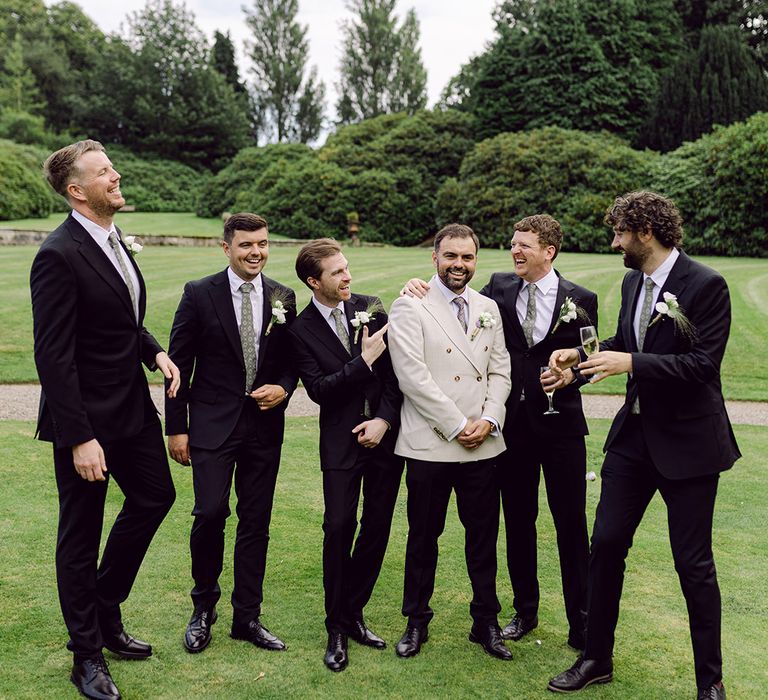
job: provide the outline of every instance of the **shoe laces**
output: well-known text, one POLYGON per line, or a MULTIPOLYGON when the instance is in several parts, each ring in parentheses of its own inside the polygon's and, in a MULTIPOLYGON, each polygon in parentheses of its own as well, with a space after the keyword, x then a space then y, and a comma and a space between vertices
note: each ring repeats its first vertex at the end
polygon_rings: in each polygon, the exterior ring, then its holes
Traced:
POLYGON ((108 667, 107 663, 102 654, 100 656, 89 660, 94 671, 103 673, 109 675, 108 667))

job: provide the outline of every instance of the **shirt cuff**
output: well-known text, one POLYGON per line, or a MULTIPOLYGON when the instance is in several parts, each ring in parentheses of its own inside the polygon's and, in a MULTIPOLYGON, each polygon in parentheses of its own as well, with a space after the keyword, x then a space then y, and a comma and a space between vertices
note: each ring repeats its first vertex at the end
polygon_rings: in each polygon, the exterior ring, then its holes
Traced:
POLYGON ((497 437, 501 434, 499 428, 497 421, 492 417, 483 415, 480 419, 486 420, 491 423, 493 427, 491 431, 490 436, 497 437))
POLYGON ((446 438, 449 442, 456 438, 466 426, 468 421, 465 416, 462 420, 461 424, 446 438))

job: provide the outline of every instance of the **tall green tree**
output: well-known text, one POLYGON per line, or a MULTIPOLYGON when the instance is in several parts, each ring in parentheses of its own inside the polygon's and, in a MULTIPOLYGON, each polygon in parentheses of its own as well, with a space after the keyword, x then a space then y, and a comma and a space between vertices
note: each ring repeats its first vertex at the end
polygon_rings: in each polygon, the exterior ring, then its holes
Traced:
POLYGON ((647 117, 663 71, 675 61, 682 48, 682 30, 679 16, 673 11, 673 0, 614 0, 609 3, 598 0, 518 0, 501 4, 496 14, 497 38, 487 52, 478 59, 471 95, 482 138, 502 132, 554 125, 572 129, 591 130, 606 129, 627 138, 634 138, 647 117))
POLYGON ((214 34, 214 42, 211 51, 211 64, 214 69, 224 77, 226 81, 236 93, 247 93, 246 85, 241 81, 235 57, 235 49, 229 33, 224 34, 216 30, 214 34))
POLYGON ((691 141, 710 131, 714 124, 726 125, 745 119, 756 112, 768 110, 768 79, 736 27, 722 26, 705 27, 701 30, 698 48, 683 57, 663 81, 653 112, 641 138, 641 144, 663 151, 674 149, 685 141, 691 141))
POLYGON ((294 141, 306 142, 317 139, 321 131, 324 108, 325 86, 318 78, 316 68, 307 71, 308 50, 307 27, 297 23, 298 0, 254 0, 251 8, 243 7, 247 24, 253 32, 254 40, 247 43, 249 55, 252 61, 253 92, 256 109, 260 111, 259 119, 267 140, 274 138, 279 142, 294 141))
POLYGON ((33 73, 25 64, 22 45, 23 45, 21 34, 17 33, 10 48, 6 51, 3 62, 3 69, 0 75, 0 109, 7 108, 17 112, 35 113, 40 111, 44 105, 39 93, 33 73))
POLYGON ((412 114, 426 106, 426 73, 421 58, 421 50, 418 44, 420 32, 418 20, 414 11, 410 10, 400 26, 394 12, 395 0, 350 0, 347 6, 354 14, 353 18, 345 21, 342 26, 343 40, 343 53, 340 66, 340 80, 337 86, 339 97, 336 108, 339 123, 348 123, 388 113, 402 111, 412 114))

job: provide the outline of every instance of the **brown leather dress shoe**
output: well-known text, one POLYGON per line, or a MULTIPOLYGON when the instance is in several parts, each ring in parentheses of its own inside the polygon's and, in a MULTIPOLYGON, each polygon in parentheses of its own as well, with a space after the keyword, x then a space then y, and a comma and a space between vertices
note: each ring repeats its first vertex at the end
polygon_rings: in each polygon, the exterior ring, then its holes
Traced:
POLYGON ((152 649, 151 645, 140 640, 136 639, 121 629, 120 633, 112 634, 103 634, 103 644, 109 651, 125 659, 139 660, 149 658, 152 654, 152 649))
POLYGON ((217 616, 216 607, 208 609, 202 609, 194 611, 186 630, 184 638, 184 646, 187 651, 191 653, 198 653, 204 650, 209 644, 212 638, 211 627, 217 620, 217 616))
POLYGON ((285 651, 287 648, 286 644, 262 625, 258 619, 254 619, 244 625, 237 625, 233 624, 230 636, 234 639, 239 639, 251 642, 256 646, 271 651, 285 651))
POLYGON ((402 658, 408 658, 417 655, 420 651, 421 645, 428 640, 428 632, 426 627, 420 628, 408 625, 402 637, 396 646, 396 655, 402 658))
POLYGON ((96 658, 86 659, 73 665, 71 676, 71 681, 82 695, 93 700, 120 700, 121 696, 110 674, 104 657, 100 655, 96 658))
POLYGON ((612 663, 611 659, 603 660, 585 659, 579 656, 573 666, 569 669, 551 679, 548 685, 548 689, 553 692, 568 693, 576 692, 592 684, 609 683, 612 679, 612 663))
POLYGON ((377 649, 381 650, 386 648, 386 644, 384 640, 371 631, 366 625, 362 618, 354 621, 348 630, 348 636, 357 643, 377 649))
POLYGON ((336 672, 344 671, 348 664, 347 636, 339 632, 331 632, 328 636, 328 640, 324 658, 324 663, 329 670, 336 672))
POLYGON ((473 625, 469 637, 469 641, 481 645, 485 652, 492 656, 501 660, 508 661, 512 659, 512 654, 505 645, 498 625, 494 623, 484 625, 473 625))
POLYGON ((501 637, 506 640, 518 641, 532 630, 538 626, 538 617, 528 618, 524 618, 516 614, 509 623, 503 629, 501 633, 501 637))

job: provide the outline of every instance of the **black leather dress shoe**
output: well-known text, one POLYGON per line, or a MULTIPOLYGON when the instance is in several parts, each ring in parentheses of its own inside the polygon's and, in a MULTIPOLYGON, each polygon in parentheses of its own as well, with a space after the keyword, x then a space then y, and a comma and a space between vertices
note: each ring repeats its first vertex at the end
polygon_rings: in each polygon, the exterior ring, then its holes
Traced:
POLYGON ((123 658, 137 660, 149 658, 152 654, 152 648, 150 644, 134 638, 123 630, 116 634, 103 634, 103 644, 109 651, 123 658))
POLYGON ((386 649, 386 642, 370 630, 366 625, 363 619, 357 619, 350 627, 348 631, 348 636, 356 642, 362 645, 368 646, 377 649, 386 649))
POLYGON ((189 653, 197 653, 203 651, 209 644, 211 640, 211 627, 217 620, 217 616, 216 608, 195 610, 187 627, 184 638, 184 646, 189 653))
POLYGON ((86 659, 79 663, 74 664, 71 675, 71 681, 82 695, 93 700, 120 700, 121 696, 108 670, 104 657, 100 656, 92 659, 86 659))
POLYGON ((564 693, 570 693, 578 691, 592 684, 609 683, 612 679, 612 660, 599 660, 585 659, 579 656, 573 666, 569 669, 551 679, 548 685, 549 691, 564 693))
POLYGON ((332 671, 337 672, 343 671, 348 666, 347 635, 340 632, 331 632, 328 636, 328 640, 324 658, 324 662, 327 668, 332 671))
POLYGON ((284 651, 288 648, 285 643, 263 626, 257 618, 249 622, 245 625, 232 625, 231 638, 248 641, 260 648, 272 651, 284 651))
POLYGON ((426 627, 420 628, 408 625, 402 637, 399 641, 396 647, 396 653, 399 657, 408 658, 417 655, 420 651, 421 645, 428 640, 428 632, 426 627))
POLYGON ((469 641, 480 644, 486 653, 498 659, 508 661, 512 659, 512 654, 505 645, 502 638, 500 629, 498 625, 492 623, 485 625, 473 625, 472 629, 469 635, 469 641))
POLYGON ((503 639, 517 641, 527 634, 532 630, 538 626, 538 617, 528 618, 524 618, 516 614, 509 623, 502 630, 501 635, 503 639))
POLYGON ((720 682, 719 684, 715 684, 705 689, 698 690, 697 700, 726 700, 726 694, 724 685, 720 682))

